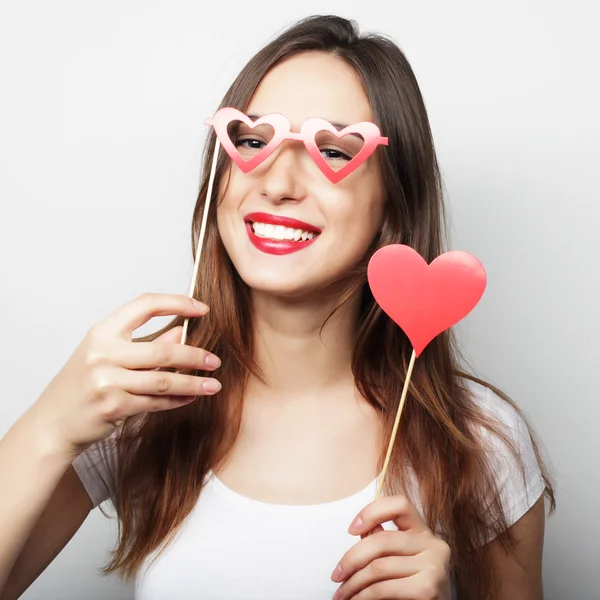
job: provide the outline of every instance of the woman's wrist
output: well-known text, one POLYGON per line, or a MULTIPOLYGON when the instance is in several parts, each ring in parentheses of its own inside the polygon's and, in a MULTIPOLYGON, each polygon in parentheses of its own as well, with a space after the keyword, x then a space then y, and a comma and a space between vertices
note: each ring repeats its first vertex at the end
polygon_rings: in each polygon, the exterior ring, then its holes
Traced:
POLYGON ((18 444, 24 446, 23 450, 48 466, 56 468, 57 470, 66 469, 71 462, 79 453, 64 437, 59 428, 48 422, 43 417, 36 409, 34 405, 13 426, 14 433, 19 439, 18 444))

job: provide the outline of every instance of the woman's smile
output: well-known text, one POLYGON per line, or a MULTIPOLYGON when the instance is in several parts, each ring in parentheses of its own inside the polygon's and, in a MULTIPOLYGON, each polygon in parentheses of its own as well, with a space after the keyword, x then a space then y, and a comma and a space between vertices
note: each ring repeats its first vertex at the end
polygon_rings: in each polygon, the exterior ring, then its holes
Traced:
POLYGON ((245 219, 246 229, 250 240, 256 248, 265 253, 280 255, 296 252, 305 248, 315 242, 321 233, 321 229, 303 221, 281 215, 254 212, 247 215, 245 219))

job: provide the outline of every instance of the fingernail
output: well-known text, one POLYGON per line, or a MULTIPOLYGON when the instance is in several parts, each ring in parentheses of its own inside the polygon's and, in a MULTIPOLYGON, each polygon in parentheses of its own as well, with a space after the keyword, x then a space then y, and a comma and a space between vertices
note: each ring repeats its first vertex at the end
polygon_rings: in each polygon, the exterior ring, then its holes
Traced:
POLYGON ((339 586, 335 592, 333 596, 332 600, 339 600, 341 597, 342 599, 342 586, 339 586))
POLYGON ((331 578, 334 581, 341 581, 342 579, 342 568, 341 564, 338 564, 332 573, 331 578))
POLYGON ((212 354, 208 354, 205 359, 205 365, 212 368, 218 368, 221 364, 221 363, 220 359, 216 356, 212 354))
POLYGON ((192 299, 195 307, 204 311, 207 312, 209 311, 209 307, 205 304, 196 299, 192 299))
POLYGON ((351 524, 349 530, 350 533, 359 531, 363 524, 363 522, 360 516, 357 516, 351 524))
POLYGON ((218 381, 214 379, 208 379, 203 382, 203 390, 208 393, 215 393, 219 391, 222 387, 219 381, 218 381))

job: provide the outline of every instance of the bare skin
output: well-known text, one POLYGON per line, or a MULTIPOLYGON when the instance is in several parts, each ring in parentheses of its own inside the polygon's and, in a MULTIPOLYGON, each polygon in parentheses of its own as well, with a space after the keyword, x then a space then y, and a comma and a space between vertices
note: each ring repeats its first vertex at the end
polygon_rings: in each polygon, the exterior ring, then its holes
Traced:
MULTIPOLYGON (((300 143, 286 142, 264 163, 247 174, 233 168, 230 183, 218 208, 220 234, 234 265, 252 291, 258 363, 268 379, 268 386, 252 379, 245 397, 242 430, 228 461, 218 474, 228 486, 251 497, 278 503, 317 503, 347 496, 363 488, 376 477, 376 466, 381 446, 380 427, 373 410, 356 391, 350 364, 356 326, 357 302, 348 303, 327 324, 320 338, 320 329, 329 310, 335 305, 341 286, 331 282, 342 276, 361 259, 382 222, 383 196, 378 167, 372 156, 347 179, 335 184, 324 177, 300 143), (249 243, 243 216, 255 210, 300 219, 322 229, 319 239, 306 249, 282 257, 265 254, 249 243)), ((308 117, 319 116, 346 124, 373 120, 370 105, 354 70, 335 57, 309 52, 280 64, 264 77, 245 112, 261 115, 280 111, 297 129, 308 117)))

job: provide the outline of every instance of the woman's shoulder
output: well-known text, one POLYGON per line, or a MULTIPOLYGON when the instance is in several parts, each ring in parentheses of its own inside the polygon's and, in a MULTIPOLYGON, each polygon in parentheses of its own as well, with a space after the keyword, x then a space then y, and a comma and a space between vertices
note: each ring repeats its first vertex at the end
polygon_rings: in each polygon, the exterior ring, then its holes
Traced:
POLYGON ((470 393, 472 400, 481 410, 491 426, 477 425, 477 432, 482 442, 488 465, 496 480, 508 524, 512 525, 537 501, 544 491, 545 483, 540 466, 531 428, 521 409, 482 383, 464 377, 464 385, 470 393))

